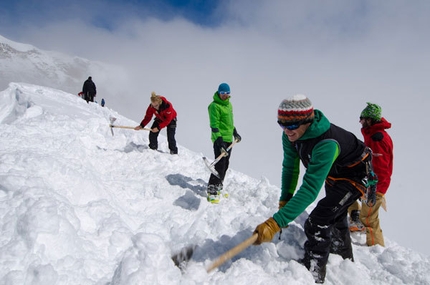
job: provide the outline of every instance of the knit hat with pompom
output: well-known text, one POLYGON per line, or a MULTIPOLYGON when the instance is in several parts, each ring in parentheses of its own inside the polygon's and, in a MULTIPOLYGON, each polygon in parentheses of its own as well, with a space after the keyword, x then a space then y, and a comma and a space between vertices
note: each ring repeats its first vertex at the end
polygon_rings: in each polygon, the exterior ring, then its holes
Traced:
POLYGON ((301 94, 298 94, 288 99, 283 100, 279 106, 278 111, 278 122, 285 124, 290 124, 312 122, 314 117, 314 109, 312 104, 310 100, 306 96, 301 94))

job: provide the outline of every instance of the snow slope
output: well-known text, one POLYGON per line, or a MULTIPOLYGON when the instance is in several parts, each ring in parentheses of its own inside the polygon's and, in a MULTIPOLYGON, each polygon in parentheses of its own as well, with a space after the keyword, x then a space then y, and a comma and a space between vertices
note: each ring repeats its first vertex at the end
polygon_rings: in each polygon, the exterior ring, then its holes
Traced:
MULTIPOLYGON (((113 137, 108 125, 112 116, 117 118, 115 124, 134 126, 138 124, 105 107, 92 103, 88 104, 77 96, 50 88, 22 83, 11 83, 8 88, 0 93, 0 228, 0 284, 313 284, 313 278, 307 270, 295 261, 302 256, 305 237, 302 226, 308 213, 302 215, 270 243, 248 248, 209 274, 204 270, 219 256, 252 235, 253 229, 276 211, 280 189, 265 179, 257 180, 231 169, 227 173, 225 186, 231 196, 217 205, 208 204, 205 197, 206 182, 209 176, 202 159, 203 154, 196 153, 179 145, 179 155, 169 155, 164 130, 159 138, 160 152, 148 149, 147 132, 115 128, 113 137), (183 272, 174 265, 170 255, 189 245, 196 245, 195 254, 183 272)), ((326 284, 430 284, 430 261, 428 257, 403 247, 386 237, 386 247, 363 247, 364 236, 353 235, 355 263, 332 254, 329 260, 326 284)))

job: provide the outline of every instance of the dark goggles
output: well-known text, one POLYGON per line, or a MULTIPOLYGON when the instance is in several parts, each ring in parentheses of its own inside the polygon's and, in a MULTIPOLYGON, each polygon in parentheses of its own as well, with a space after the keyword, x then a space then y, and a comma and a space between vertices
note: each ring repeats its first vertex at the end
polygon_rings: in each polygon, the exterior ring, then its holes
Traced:
POLYGON ((303 123, 303 121, 301 121, 293 123, 288 123, 282 122, 278 120, 278 124, 279 124, 281 128, 285 130, 285 129, 292 130, 290 131, 298 129, 303 123))
POLYGON ((219 91, 217 92, 221 95, 229 95, 230 93, 230 91, 219 91))

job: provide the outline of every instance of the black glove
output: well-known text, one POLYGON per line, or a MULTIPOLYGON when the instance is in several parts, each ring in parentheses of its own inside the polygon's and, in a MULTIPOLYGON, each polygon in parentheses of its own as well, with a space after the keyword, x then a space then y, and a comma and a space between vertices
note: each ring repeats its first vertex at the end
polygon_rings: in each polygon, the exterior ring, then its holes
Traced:
POLYGON ((374 186, 370 186, 367 190, 366 198, 366 202, 367 206, 372 207, 375 205, 376 201, 376 185, 372 185, 374 186))
POLYGON ((222 153, 222 149, 226 150, 227 148, 227 146, 225 142, 224 142, 222 137, 221 136, 217 138, 214 142, 214 146, 215 148, 220 150, 222 153))
POLYGON ((237 128, 234 128, 233 135, 235 139, 237 142, 238 144, 241 140, 241 137, 238 133, 236 129, 237 128))

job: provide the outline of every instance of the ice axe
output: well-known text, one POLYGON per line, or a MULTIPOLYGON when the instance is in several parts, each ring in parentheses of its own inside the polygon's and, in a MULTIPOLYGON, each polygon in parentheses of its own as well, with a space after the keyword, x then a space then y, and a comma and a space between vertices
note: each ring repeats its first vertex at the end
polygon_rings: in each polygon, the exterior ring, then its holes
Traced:
POLYGON ((222 149, 221 154, 211 163, 209 163, 208 159, 205 157, 203 157, 204 162, 207 167, 211 172, 213 174, 219 178, 219 174, 215 168, 215 165, 224 157, 228 155, 228 151, 239 141, 235 140, 226 150, 222 149))
MULTIPOLYGON (((110 124, 109 127, 111 128, 112 136, 113 134, 113 128, 117 128, 130 129, 134 129, 136 128, 132 126, 128 126, 114 125, 110 124)), ((152 129, 148 128, 143 128, 139 130, 145 130, 149 131, 152 129)))
MULTIPOLYGON (((232 258, 244 250, 251 245, 257 240, 258 234, 256 233, 238 245, 226 252, 220 256, 206 268, 207 274, 213 270, 232 258)), ((180 267, 190 260, 193 254, 195 246, 190 246, 183 249, 178 253, 172 256, 172 259, 177 266, 180 267)))
MULTIPOLYGON (((109 126, 113 126, 112 125, 116 119, 115 117, 110 117, 109 120, 110 118, 110 122, 109 126)), ((113 129, 114 128, 110 127, 111 129, 112 136, 114 136, 113 129)))
MULTIPOLYGON (((111 118, 111 124, 110 122, 109 126, 111 129, 112 136, 114 135, 113 130, 113 128, 117 128, 130 129, 135 129, 135 127, 131 126, 125 126, 117 125, 113 125, 113 122, 117 119, 112 117, 111 118)), ((152 129, 148 128, 143 128, 140 130, 146 130, 150 131, 152 129)))

